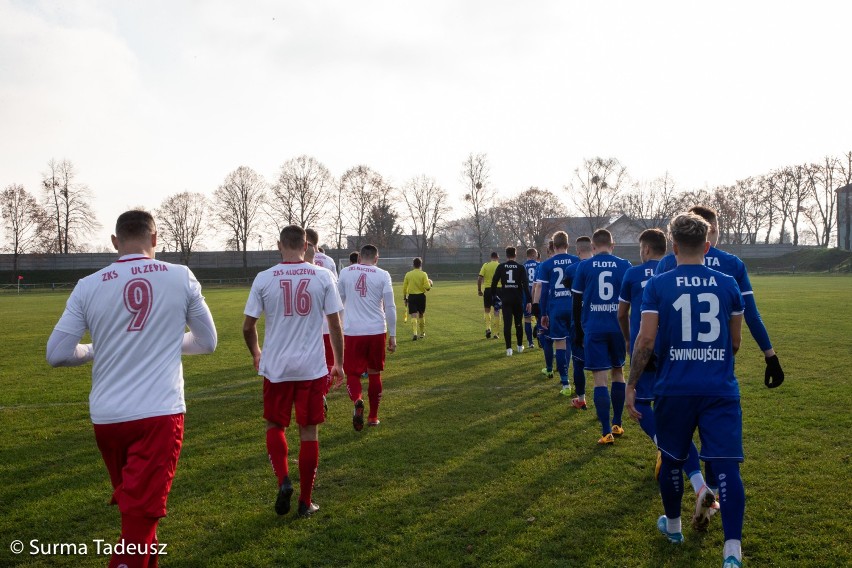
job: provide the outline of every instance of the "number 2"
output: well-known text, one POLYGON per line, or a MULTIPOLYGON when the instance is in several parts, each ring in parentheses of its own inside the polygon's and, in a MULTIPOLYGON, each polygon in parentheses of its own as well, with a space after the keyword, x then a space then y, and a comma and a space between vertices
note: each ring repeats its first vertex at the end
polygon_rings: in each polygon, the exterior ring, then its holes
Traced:
POLYGON ((153 301, 153 289, 149 281, 140 278, 128 281, 124 288, 124 302, 126 309, 133 315, 126 331, 133 332, 142 330, 150 314, 153 301))

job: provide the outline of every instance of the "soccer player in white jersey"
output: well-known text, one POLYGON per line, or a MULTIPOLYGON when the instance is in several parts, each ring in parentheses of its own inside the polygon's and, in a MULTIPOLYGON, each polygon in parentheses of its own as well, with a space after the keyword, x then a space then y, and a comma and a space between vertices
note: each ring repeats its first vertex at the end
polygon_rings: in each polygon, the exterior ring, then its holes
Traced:
POLYGON ((352 265, 341 270, 338 282, 338 288, 346 310, 344 321, 344 338, 346 353, 344 368, 349 396, 354 403, 353 426, 356 431, 362 431, 364 423, 364 403, 362 397, 363 391, 361 381, 362 373, 368 374, 369 426, 379 426, 378 411, 382 393, 381 373, 384 368, 386 351, 385 344, 387 335, 387 351, 394 352, 396 348, 396 310, 390 273, 376 266, 379 258, 378 249, 369 243, 360 249, 360 264, 352 265))
POLYGON ((166 504, 183 441, 185 407, 181 354, 211 354, 217 345, 217 332, 197 280, 187 267, 154 260, 157 238, 155 221, 147 211, 128 211, 118 217, 112 242, 121 257, 115 263, 79 281, 69 298, 65 310, 48 340, 47 360, 51 366, 77 366, 93 360, 89 407, 97 444, 107 468, 114 491, 111 502, 118 505, 121 516, 121 541, 142 554, 113 554, 110 566, 144 567, 157 565, 156 529, 159 519, 166 515, 166 504), (92 337, 92 344, 78 344, 87 329, 92 337))
MULTIPOLYGON (((682 543, 681 506, 683 492, 683 467, 697 427, 701 441, 701 459, 711 462, 722 483, 720 514, 724 531, 723 568, 742 567, 741 545, 745 498, 739 463, 743 461, 742 416, 739 387, 734 371, 734 357, 740 347, 745 304, 735 278, 705 266, 705 255, 711 246, 708 240, 709 224, 697 214, 687 213, 676 216, 669 228, 677 263, 675 269, 649 279, 643 294, 641 321, 632 356, 626 405, 633 419, 642 420, 642 413, 636 407, 637 385, 646 380, 642 373, 655 350, 658 356, 654 388, 657 443, 663 462, 658 481, 665 514, 658 519, 657 528, 672 543, 682 543)), ((716 497, 705 487, 698 501, 697 516, 708 517, 716 497)))
POLYGON ((327 320, 334 361, 331 373, 335 388, 342 383, 343 340, 339 315, 342 305, 332 274, 328 269, 312 265, 303 260, 307 245, 304 229, 291 224, 281 231, 278 246, 283 262, 258 274, 253 283, 245 309, 243 334, 256 370, 263 378, 264 417, 267 421, 266 442, 270 462, 278 479, 278 492, 274 509, 280 516, 289 512, 293 488, 289 477, 287 431, 294 406, 300 437, 300 448, 298 462, 300 479, 299 516, 308 517, 320 509, 311 499, 319 458, 318 427, 324 420, 323 398, 326 391, 328 370, 326 366, 322 334, 322 319, 327 320), (266 318, 263 351, 258 342, 257 321, 264 313, 266 318))
POLYGON ((330 270, 336 277, 337 273, 336 264, 333 259, 324 253, 319 247, 319 235, 317 231, 311 228, 305 229, 307 242, 313 246, 315 251, 313 262, 316 266, 321 266, 330 270))

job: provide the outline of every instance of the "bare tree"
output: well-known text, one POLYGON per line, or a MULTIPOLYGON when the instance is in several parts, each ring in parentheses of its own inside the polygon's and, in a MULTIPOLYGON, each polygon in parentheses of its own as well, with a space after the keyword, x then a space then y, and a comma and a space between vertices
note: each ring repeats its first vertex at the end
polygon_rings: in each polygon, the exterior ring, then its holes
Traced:
POLYGON ((193 250, 197 249, 207 228, 206 219, 210 205, 206 195, 199 193, 183 192, 167 197, 156 211, 156 215, 158 219, 158 232, 167 248, 180 252, 181 263, 188 264, 193 250))
POLYGON ((465 201, 468 212, 470 213, 475 240, 479 250, 480 264, 484 259, 484 251, 494 226, 494 215, 489 213, 497 193, 489 185, 489 167, 486 154, 476 154, 470 153, 467 159, 463 162, 461 174, 461 178, 466 187, 465 201))
POLYGON ((54 226, 55 245, 50 248, 55 252, 65 254, 81 250, 84 246, 82 241, 101 227, 92 210, 92 194, 88 187, 74 182, 76 174, 73 164, 68 160, 63 159, 60 163, 52 158, 48 163, 48 170, 44 172, 42 184, 45 195, 45 209, 52 219, 54 226))
POLYGON ((587 217, 590 222, 590 231, 595 231, 594 219, 606 217, 610 217, 618 208, 620 193, 629 180, 626 168, 615 158, 606 158, 596 157, 591 159, 584 159, 583 165, 575 169, 575 183, 567 185, 565 189, 570 193, 573 202, 581 214, 587 217))
POLYGON ((227 175, 223 183, 214 193, 214 210, 219 220, 230 232, 230 236, 227 241, 227 246, 232 250, 243 251, 243 267, 247 268, 247 247, 249 242, 258 232, 255 223, 261 211, 266 199, 266 184, 260 176, 250 168, 245 166, 241 166, 227 175))
POLYGON ((17 277, 19 255, 34 252, 44 243, 50 228, 51 219, 35 197, 25 190, 22 185, 13 184, 6 187, 0 195, 0 217, 8 235, 8 241, 1 249, 13 254, 13 274, 17 277))
POLYGON ((553 192, 535 187, 531 187, 516 196, 502 202, 498 208, 500 215, 500 224, 506 228, 511 235, 511 239, 516 245, 541 247, 546 243, 548 236, 559 228, 550 219, 563 217, 567 215, 566 209, 558 197, 553 192))
POLYGON ((806 178, 808 189, 810 193, 810 205, 804 213, 811 226, 818 243, 824 246, 828 246, 835 227, 837 200, 836 186, 839 170, 839 160, 835 157, 826 156, 820 164, 812 164, 806 168, 806 178))
POLYGON ((786 218, 790 223, 793 234, 792 241, 793 245, 799 245, 799 223, 800 215, 804 212, 807 200, 809 196, 809 190, 807 182, 806 165, 796 165, 784 168, 784 184, 786 187, 786 194, 788 197, 788 201, 785 213, 786 218))
POLYGON ((344 197, 343 205, 347 211, 341 215, 349 220, 348 226, 355 233, 356 247, 360 247, 367 232, 372 210, 378 203, 387 186, 382 178, 382 176, 365 165, 358 165, 347 170, 340 179, 340 192, 344 197))
POLYGON ((276 219, 281 219, 284 225, 294 224, 304 227, 316 226, 321 220, 327 205, 332 200, 334 180, 327 168, 311 156, 304 155, 285 161, 281 167, 277 183, 272 186, 272 206, 277 214, 276 219))
POLYGON ((434 237, 439 225, 443 222, 451 210, 448 203, 449 199, 448 193, 436 183, 435 179, 424 175, 411 178, 400 191, 402 199, 406 205, 413 228, 413 233, 418 237, 419 256, 425 260, 427 248, 434 247, 434 237))
POLYGON ((663 176, 655 179, 648 183, 639 182, 634 185, 632 190, 622 195, 618 201, 618 209, 625 215, 645 229, 663 227, 679 212, 684 209, 683 196, 676 188, 676 183, 666 171, 663 176))
POLYGON ((779 205, 774 198, 777 192, 778 176, 778 172, 770 172, 770 173, 759 177, 758 182, 761 194, 765 200, 765 207, 766 211, 765 220, 765 229, 764 244, 769 244, 771 239, 772 232, 781 214, 779 205))
POLYGON ((380 248, 391 248, 397 245, 399 236, 402 235, 402 229, 398 222, 399 215, 395 210, 392 203, 392 187, 385 185, 378 194, 377 199, 370 211, 367 221, 365 238, 372 244, 380 248))

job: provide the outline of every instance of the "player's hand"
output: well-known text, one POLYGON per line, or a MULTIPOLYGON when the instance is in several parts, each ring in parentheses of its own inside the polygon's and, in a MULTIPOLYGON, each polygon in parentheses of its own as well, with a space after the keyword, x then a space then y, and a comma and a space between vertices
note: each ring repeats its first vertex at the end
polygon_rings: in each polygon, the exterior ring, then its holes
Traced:
POLYGON ((408 306, 408 298, 404 298, 404 305, 407 306, 408 306))
POLYGON ((259 371, 259 364, 261 357, 261 351, 258 351, 257 353, 253 355, 253 364, 255 371, 259 371))
POLYGON ((537 303, 532 303, 531 310, 532 315, 539 319, 540 315, 540 304, 536 302, 537 303))
POLYGON ((629 415, 638 422, 642 418, 642 414, 636 410, 635 403, 636 396, 636 392, 635 385, 627 385, 625 393, 625 404, 628 410, 629 415))
POLYGON ((338 389, 343 383, 345 378, 343 369, 341 365, 334 365, 331 369, 330 375, 331 381, 331 389, 338 389))
POLYGON ((430 288, 434 286, 432 279, 429 279, 428 281, 430 288))
POLYGON ((543 317, 542 315, 540 322, 540 326, 544 329, 549 329, 549 316, 545 315, 543 317))
POLYGON ((387 350, 391 353, 395 352, 397 345, 396 341, 395 336, 390 336, 388 340, 387 350))
POLYGON ((480 289, 478 292, 478 296, 483 296, 483 293, 480 289))
POLYGON ((526 313, 530 313, 532 308, 531 309, 532 305, 531 303, 527 303, 525 307, 525 311, 526 313))
POLYGON ((773 355, 770 357, 766 357, 765 384, 769 388, 775 388, 781 385, 784 380, 785 376, 784 372, 781 366, 777 355, 773 355))

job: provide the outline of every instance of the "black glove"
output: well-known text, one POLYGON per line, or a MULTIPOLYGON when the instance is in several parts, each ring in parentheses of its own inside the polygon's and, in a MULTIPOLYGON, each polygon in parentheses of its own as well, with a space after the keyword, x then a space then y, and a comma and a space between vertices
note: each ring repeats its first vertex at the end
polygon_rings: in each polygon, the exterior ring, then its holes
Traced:
POLYGON ((531 309, 532 315, 536 317, 536 318, 540 317, 540 307, 539 303, 533 303, 531 309))
POLYGON ((577 329, 575 330, 574 339, 574 345, 578 347, 583 347, 584 333, 581 329, 577 329))
POLYGON ((781 385, 784 380, 785 376, 784 372, 781 366, 777 354, 770 357, 766 357, 765 384, 768 388, 775 388, 781 385))
POLYGON ((647 363, 645 367, 643 372, 655 372, 657 369, 656 362, 657 364, 657 356, 653 352, 647 363))

